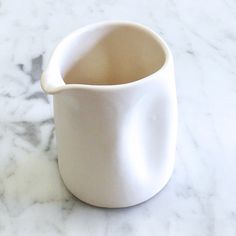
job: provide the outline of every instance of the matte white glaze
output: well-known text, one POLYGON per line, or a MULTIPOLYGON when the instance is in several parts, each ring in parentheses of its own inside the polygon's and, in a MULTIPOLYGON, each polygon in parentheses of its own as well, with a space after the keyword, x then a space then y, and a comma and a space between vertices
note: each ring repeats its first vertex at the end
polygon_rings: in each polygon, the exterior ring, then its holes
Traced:
POLYGON ((173 171, 175 156, 177 121, 177 109, 173 63, 171 52, 161 38, 152 31, 141 25, 128 22, 103 22, 82 28, 65 38, 54 51, 48 66, 41 79, 41 85, 46 92, 54 95, 54 111, 58 151, 59 169, 65 184, 70 191, 81 200, 93 205, 112 208, 131 206, 143 202, 157 193, 166 185, 173 171), (70 77, 67 82, 67 73, 70 77))

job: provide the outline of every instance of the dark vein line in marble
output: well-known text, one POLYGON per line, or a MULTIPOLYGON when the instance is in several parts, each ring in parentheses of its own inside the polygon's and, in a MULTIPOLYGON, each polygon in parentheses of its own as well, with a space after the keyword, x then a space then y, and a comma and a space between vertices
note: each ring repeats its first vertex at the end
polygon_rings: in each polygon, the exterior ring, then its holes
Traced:
POLYGON ((14 129, 13 130, 14 133, 19 136, 23 137, 23 138, 34 146, 38 146, 40 144, 40 140, 38 135, 39 131, 37 125, 31 122, 23 121, 19 121, 21 122, 13 122, 14 125, 21 127, 25 130, 21 131, 18 131, 14 129))
POLYGON ((194 51, 189 49, 185 51, 187 52, 185 53, 187 53, 191 55, 195 55, 194 51))
POLYGON ((32 66, 30 74, 31 74, 31 79, 32 83, 34 83, 40 79, 42 73, 42 69, 43 57, 44 56, 40 55, 37 57, 32 59, 32 66))
POLYGON ((53 142, 54 136, 54 126, 51 130, 48 140, 47 145, 45 148, 45 150, 46 152, 51 150, 52 140, 53 142))
POLYGON ((48 118, 50 119, 46 119, 42 121, 41 121, 39 125, 49 124, 53 124, 54 123, 54 119, 52 118, 48 118))
POLYGON ((42 92, 36 92, 26 97, 26 100, 38 99, 42 99, 44 101, 48 104, 49 104, 49 102, 48 98, 46 94, 42 92))
POLYGON ((41 76, 42 72, 43 55, 41 53, 39 56, 32 59, 31 62, 31 69, 28 73, 25 69, 24 65, 22 64, 17 64, 18 67, 21 71, 29 76, 30 76, 32 84, 33 84, 39 80, 41 76))

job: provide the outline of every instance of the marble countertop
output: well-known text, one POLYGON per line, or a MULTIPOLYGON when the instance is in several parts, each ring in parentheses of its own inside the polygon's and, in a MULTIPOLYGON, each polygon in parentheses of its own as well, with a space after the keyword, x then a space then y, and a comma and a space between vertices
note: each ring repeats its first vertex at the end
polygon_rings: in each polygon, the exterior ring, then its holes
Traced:
POLYGON ((32 235, 127 236, 161 235, 176 236, 236 236, 236 72, 236 4, 235 0, 163 1, 152 0, 128 1, 122 0, 56 1, 50 0, 32 1, 1 0, 0 5, 0 152, 0 235, 32 235), (70 32, 87 24, 97 22, 102 20, 127 20, 134 21, 147 25, 160 34, 168 43, 174 55, 176 70, 176 80, 179 110, 179 125, 176 164, 172 179, 163 191, 145 203, 131 208, 111 210, 96 208, 85 204, 74 198, 65 188, 59 176, 52 113, 52 97, 45 95, 40 88, 39 77, 52 50, 59 41, 70 32))

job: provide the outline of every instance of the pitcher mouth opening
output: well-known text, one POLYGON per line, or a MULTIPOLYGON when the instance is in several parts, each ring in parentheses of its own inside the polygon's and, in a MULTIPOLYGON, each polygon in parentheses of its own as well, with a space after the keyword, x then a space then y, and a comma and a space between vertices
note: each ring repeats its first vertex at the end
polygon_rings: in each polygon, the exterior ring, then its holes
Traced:
MULTIPOLYGON (((76 31, 68 36, 58 45, 53 54, 49 64, 48 70, 49 74, 54 74, 54 81, 51 81, 51 85, 56 84, 58 81, 59 86, 64 86, 68 88, 91 85, 97 87, 112 87, 115 85, 124 85, 139 81, 150 76, 164 68, 169 58, 170 53, 167 46, 161 38, 153 31, 139 24, 128 22, 112 22, 107 21, 90 25, 76 31), (61 79, 57 81, 56 77, 61 79)), ((48 93, 54 93, 53 91, 48 93)))
POLYGON ((62 49, 61 53, 65 57, 61 59, 60 72, 65 84, 77 84, 100 85, 113 85, 129 83, 146 77, 156 72, 164 65, 166 58, 166 54, 162 45, 155 35, 150 31, 143 28, 138 25, 137 24, 119 23, 101 24, 98 26, 89 28, 83 32, 76 34, 76 33, 69 37, 61 44, 62 49))

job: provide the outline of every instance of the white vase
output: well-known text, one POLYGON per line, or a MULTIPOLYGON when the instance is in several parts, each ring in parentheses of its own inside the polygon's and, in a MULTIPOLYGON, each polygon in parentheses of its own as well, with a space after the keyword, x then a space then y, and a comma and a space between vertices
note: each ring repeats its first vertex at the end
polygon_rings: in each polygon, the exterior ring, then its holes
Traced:
POLYGON ((177 106, 172 55, 165 42, 153 31, 139 24, 128 22, 103 22, 84 27, 74 32, 67 37, 57 46, 41 79, 41 85, 45 92, 54 96, 54 111, 58 152, 59 169, 63 180, 68 189, 81 200, 92 205, 111 208, 126 207, 138 204, 150 198, 161 190, 169 180, 173 170, 175 157, 177 122, 177 106))

